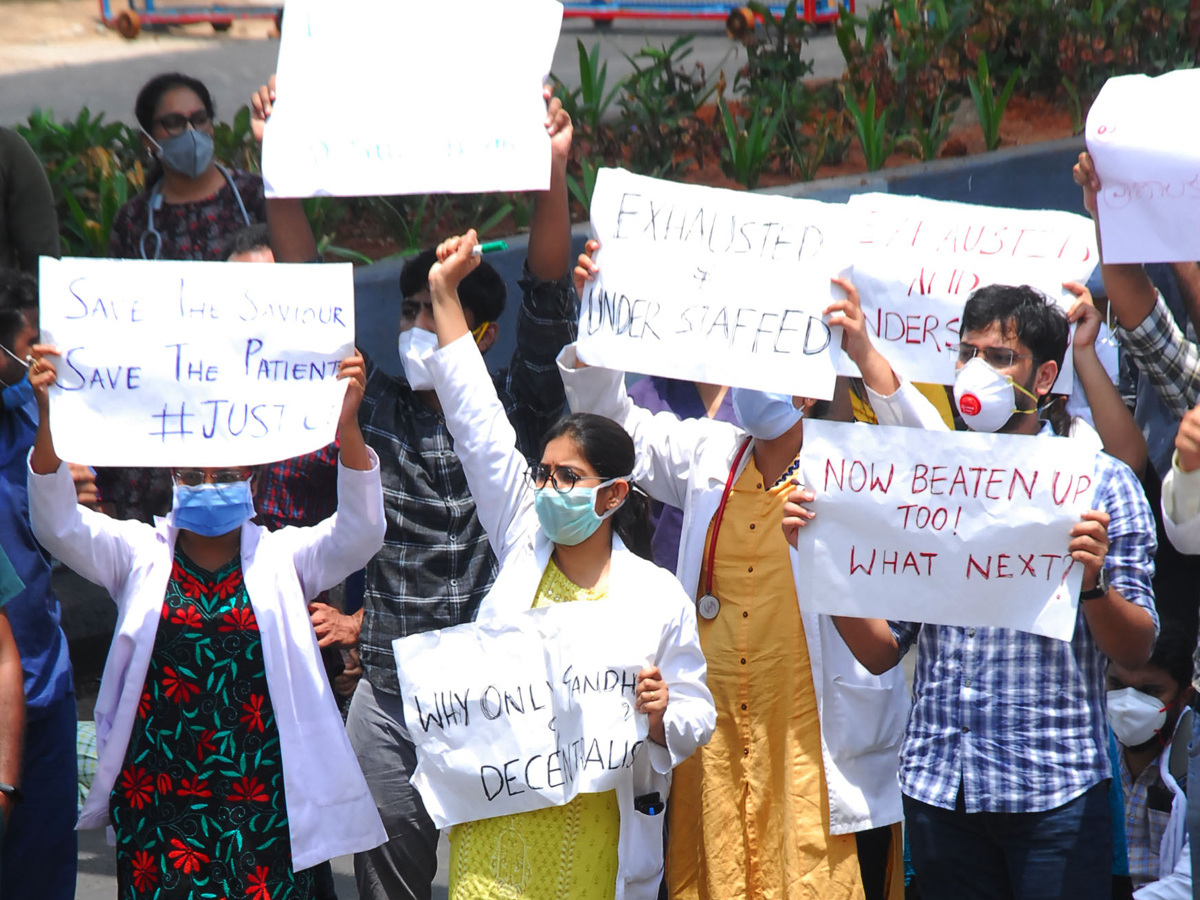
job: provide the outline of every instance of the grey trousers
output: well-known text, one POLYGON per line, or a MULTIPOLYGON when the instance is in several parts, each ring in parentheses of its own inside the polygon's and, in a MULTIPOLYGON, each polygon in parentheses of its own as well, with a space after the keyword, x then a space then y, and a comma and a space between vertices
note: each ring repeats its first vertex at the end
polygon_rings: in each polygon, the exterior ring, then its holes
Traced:
POLYGON ((360 900, 429 900, 437 866, 438 831, 429 817, 417 792, 409 782, 416 764, 414 745, 402 736, 403 710, 400 696, 373 688, 364 677, 359 683, 352 700, 346 724, 349 737, 388 835, 388 842, 373 850, 356 854, 354 861, 355 877, 360 900))

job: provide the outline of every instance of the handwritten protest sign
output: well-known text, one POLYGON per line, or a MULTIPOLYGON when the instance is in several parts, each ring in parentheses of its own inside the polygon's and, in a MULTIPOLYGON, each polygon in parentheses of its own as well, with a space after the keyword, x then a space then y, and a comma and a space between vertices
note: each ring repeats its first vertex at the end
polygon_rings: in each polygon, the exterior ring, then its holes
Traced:
POLYGON ((815 420, 806 423, 801 465, 804 483, 816 494, 814 520, 799 532, 799 568, 808 585, 801 593, 803 605, 822 613, 950 625, 1009 627, 1066 641, 1073 635, 1082 570, 1067 553, 1071 529, 1090 506, 1095 489, 1094 452, 1074 439, 926 431, 918 429, 840 424, 815 420))
POLYGON ((1200 124, 1189 114, 1200 86, 1200 70, 1191 69, 1171 72, 1160 76, 1128 75, 1108 79, 1089 111, 1085 133, 1087 146, 1102 185, 1096 204, 1106 263, 1176 262, 1200 259, 1200 124))
POLYGON ((653 661, 661 635, 660 623, 645 624, 634 605, 610 599, 601 604, 573 603, 532 610, 509 619, 483 621, 394 640, 406 724, 416 745, 418 764, 412 780, 435 824, 440 828, 463 822, 565 804, 579 794, 612 790, 627 777, 647 738, 647 716, 634 712, 636 675, 653 661))
POLYGON ((267 463, 316 450, 333 441, 346 383, 336 378, 339 361, 351 353, 354 340, 354 302, 351 266, 63 259, 42 258, 40 274, 42 340, 60 349, 57 386, 51 389, 51 426, 58 454, 69 461, 99 466, 223 466, 267 463))
POLYGON ((829 348, 841 340, 822 322, 822 313, 836 295, 828 279, 844 271, 849 259, 842 246, 844 206, 671 183, 614 169, 599 172, 591 208, 592 230, 602 244, 597 259, 602 271, 582 297, 578 347, 580 358, 590 364, 639 373, 785 392, 823 399, 832 397, 835 374, 829 348))
POLYGON ((264 136, 263 174, 268 196, 348 196, 547 189, 550 176, 550 143, 544 125, 543 77, 549 72, 561 24, 562 6, 553 0, 447 0, 426 4, 389 0, 288 0, 277 69, 277 99, 264 136))
MULTIPOLYGON (((1098 261, 1093 225, 1087 217, 1059 211, 1005 209, 887 194, 864 194, 851 197, 847 205, 854 218, 856 244, 853 280, 860 292, 864 313, 873 340, 899 373, 916 382, 951 384, 954 378, 954 353, 964 303, 975 289, 990 284, 1031 285, 1068 311, 1077 300, 1061 286, 1064 281, 1087 282, 1098 261)), ((1073 386, 1073 369, 1069 353, 1054 391, 1070 394, 1073 386)), ((858 375, 853 363, 838 352, 838 367, 841 374, 858 375)))

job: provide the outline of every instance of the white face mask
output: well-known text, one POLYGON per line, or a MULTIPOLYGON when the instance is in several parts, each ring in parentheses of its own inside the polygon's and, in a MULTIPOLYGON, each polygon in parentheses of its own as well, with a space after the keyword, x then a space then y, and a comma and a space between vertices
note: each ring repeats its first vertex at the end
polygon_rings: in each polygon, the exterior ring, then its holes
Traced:
POLYGON ((996 432, 1005 425, 1014 414, 1034 414, 1037 408, 1026 410, 1016 408, 1014 391, 1019 390, 1037 400, 1036 396, 1014 382, 1012 378, 1001 374, 978 356, 971 359, 957 372, 954 385, 954 396, 961 416, 971 430, 982 432, 996 432))
POLYGON ((1126 747, 1137 747, 1154 738, 1161 730, 1167 719, 1167 709, 1159 699, 1138 691, 1130 686, 1124 689, 1107 692, 1107 720, 1119 742, 1126 747))
POLYGON ((438 339, 435 333, 414 326, 400 333, 398 344, 400 356, 406 377, 412 389, 418 391, 434 389, 434 382, 427 365, 428 357, 438 348, 438 339))

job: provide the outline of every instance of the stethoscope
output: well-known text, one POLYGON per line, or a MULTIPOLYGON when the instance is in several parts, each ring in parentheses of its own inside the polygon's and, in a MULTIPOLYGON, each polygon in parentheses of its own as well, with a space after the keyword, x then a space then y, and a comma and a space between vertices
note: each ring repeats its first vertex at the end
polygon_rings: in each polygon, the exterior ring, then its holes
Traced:
MULTIPOLYGON (((164 179, 160 179, 152 189, 148 205, 148 215, 147 230, 140 236, 139 247, 143 259, 159 259, 161 254, 162 236, 155 226, 154 217, 155 211, 161 208, 163 201, 162 191, 164 179), (146 239, 152 236, 154 240, 154 251, 152 255, 147 254, 146 239)), ((220 164, 216 164, 216 168, 222 173, 233 192, 240 211, 247 226, 253 225, 236 184, 230 172, 220 164)))

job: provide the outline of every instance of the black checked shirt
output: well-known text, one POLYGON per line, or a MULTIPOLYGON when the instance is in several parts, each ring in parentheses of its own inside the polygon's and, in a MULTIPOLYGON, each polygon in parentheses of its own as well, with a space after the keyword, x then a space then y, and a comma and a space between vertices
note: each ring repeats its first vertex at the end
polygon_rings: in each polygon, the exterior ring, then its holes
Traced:
MULTIPOLYGON (((379 455, 387 523, 384 546, 368 565, 363 620, 358 644, 365 676, 374 688, 397 694, 400 690, 392 647, 393 639, 472 621, 498 570, 443 417, 417 398, 404 378, 394 378, 368 363, 368 380, 359 418, 366 442, 379 455)), ((566 397, 555 359, 563 346, 575 340, 579 307, 569 275, 556 282, 538 281, 526 269, 520 282, 523 298, 517 321, 517 346, 509 368, 494 376, 497 392, 517 433, 518 447, 529 458, 538 452, 542 436, 563 412, 566 397)))

